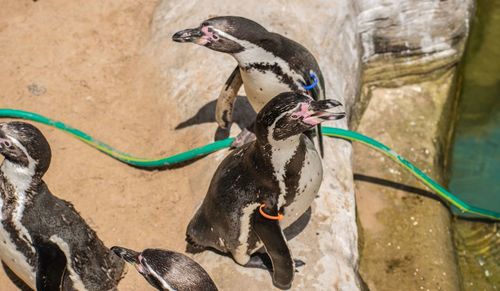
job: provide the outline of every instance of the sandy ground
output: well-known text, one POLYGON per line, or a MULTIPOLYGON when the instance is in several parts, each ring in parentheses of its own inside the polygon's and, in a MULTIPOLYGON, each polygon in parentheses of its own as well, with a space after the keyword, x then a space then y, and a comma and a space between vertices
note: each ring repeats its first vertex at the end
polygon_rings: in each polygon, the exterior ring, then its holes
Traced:
MULTIPOLYGON (((175 141, 184 139, 183 134, 169 132, 181 119, 173 113, 165 110, 166 106, 157 97, 159 88, 155 82, 154 66, 146 65, 140 58, 138 49, 143 46, 150 33, 150 20, 157 1, 76 1, 44 0, 36 2, 25 0, 2 0, 0 13, 0 107, 29 110, 64 121, 127 152, 139 155, 163 156, 183 150, 176 147, 175 141)), ((184 178, 184 169, 160 172, 141 171, 116 162, 63 133, 45 126, 39 126, 51 143, 53 154, 52 164, 44 179, 54 194, 71 202, 107 245, 125 245, 131 248, 141 249, 151 245, 181 251, 184 247, 184 228, 190 216, 181 214, 192 209, 186 205, 195 205, 197 200, 189 196, 190 189, 184 178), (178 217, 175 223, 171 223, 171 217, 178 217)), ((153 290, 135 271, 130 269, 119 290, 153 290)), ((0 291, 17 290, 1 271, 0 276, 0 291)))
MULTIPOLYGON (((148 0, 97 1, 29 0, 2 0, 0 13, 0 107, 33 111, 65 122, 124 151, 138 156, 153 157, 166 156, 206 144, 216 125, 207 123, 176 131, 175 127, 195 114, 205 101, 214 99, 224 81, 223 77, 234 69, 234 62, 227 56, 201 53, 202 48, 175 45, 168 39, 154 41, 168 46, 163 52, 147 53, 153 34, 153 14, 158 1, 148 0), (211 76, 218 82, 190 85, 189 80, 206 80, 207 70, 191 70, 194 62, 186 66, 180 57, 165 58, 162 54, 173 54, 181 50, 184 57, 198 58, 195 66, 211 68, 211 76), (192 101, 201 94, 205 94, 194 106, 192 101), (160 55, 164 64, 150 58, 160 55)), ((189 219, 206 192, 212 173, 226 152, 221 152, 183 168, 159 172, 142 171, 122 164, 100 153, 64 133, 49 127, 38 125, 52 145, 53 159, 45 180, 54 194, 71 202, 107 245, 120 245, 139 250, 150 246, 184 252, 184 234, 189 219)), ((321 198, 325 205, 315 210, 321 212, 310 222, 320 228, 310 228, 291 243, 297 256, 309 259, 309 264, 296 276, 294 285, 302 281, 317 285, 342 275, 341 281, 353 283, 355 278, 336 271, 334 276, 321 266, 332 258, 331 241, 339 241, 350 246, 356 244, 353 201, 352 192, 350 169, 336 171, 344 182, 341 188, 347 194, 333 205, 325 193, 321 198), (333 224, 351 227, 344 230, 346 243, 333 224), (341 213, 349 212, 351 216, 340 215, 333 220, 330 207, 341 213), (319 233, 329 232, 320 244, 319 233)), ((268 272, 239 268, 229 259, 214 255, 196 259, 212 264, 208 270, 220 288, 245 285, 247 290, 267 290, 272 288, 268 272)), ((196 9, 206 17, 210 14, 193 1, 188 4, 165 1, 164 12, 174 19, 164 34, 168 38, 174 26, 194 25, 200 20, 184 19, 180 11, 196 9)), ((131 268, 120 284, 119 290, 152 290, 149 284, 131 268)), ((339 251, 352 255, 327 267, 337 270, 342 269, 352 272, 350 260, 355 260, 351 246, 339 251)), ((274 16, 266 21, 283 30, 277 18, 294 4, 274 3, 274 16)), ((4 273, 0 271, 0 291, 17 290, 4 273)), ((337 141, 343 149, 343 165, 349 165, 350 144, 337 141)), ((239 5, 233 4, 218 8, 219 13, 234 14, 239 5)), ((344 77, 331 69, 328 78, 337 82, 344 77)), ((300 15, 314 12, 316 7, 300 8, 300 15)), ((334 47, 328 37, 320 46, 334 47)), ((331 29, 321 34, 325 36, 336 31, 331 29)), ((294 34, 301 36, 299 24, 294 34)), ((319 46, 310 45, 315 53, 319 46)), ((355 88, 357 83, 344 85, 355 88)), ((325 188, 335 187, 330 182, 325 188)), ((327 21, 345 21, 340 18, 327 21)), ((252 13, 266 15, 257 10, 252 13)), ((260 9, 270 10, 261 4, 260 9)))
MULTIPOLYGON (((171 71, 145 56, 144 51, 151 37, 153 13, 158 1, 151 0, 87 1, 40 0, 36 2, 25 0, 2 0, 0 12, 0 107, 29 110, 63 121, 125 151, 139 156, 154 157, 166 156, 205 144, 208 140, 190 129, 175 131, 175 127, 190 116, 180 116, 179 112, 196 112, 197 108, 180 108, 168 103, 169 98, 160 98, 179 76, 172 75, 170 82, 160 78, 165 73, 189 76, 182 66, 182 60, 171 61, 171 71)), ((194 209, 204 195, 212 174, 217 164, 213 160, 203 159, 187 167, 161 172, 142 171, 122 164, 98 152, 64 133, 48 127, 39 125, 52 145, 53 161, 45 180, 54 194, 72 202, 86 220, 97 232, 107 246, 120 245, 139 250, 148 247, 157 247, 184 251, 184 231, 194 209)), ((358 181, 361 221, 367 239, 382 241, 378 235, 388 231, 386 221, 378 219, 388 203, 383 198, 384 190, 358 181)), ((403 254, 387 247, 374 250, 383 256, 394 253, 392 260, 367 261, 366 267, 376 273, 383 268, 390 276, 408 272, 405 283, 420 286, 413 275, 414 268, 421 268, 425 263, 416 258, 408 263, 403 254)), ((120 290, 154 290, 131 268, 120 284, 120 290)), ((358 172, 376 176, 374 163, 364 164, 365 159, 381 158, 369 152, 355 159, 358 172)), ((17 290, 0 270, 0 291, 17 290)), ((187 98, 199 93, 191 88, 179 87, 174 90, 187 98)), ((446 282, 447 278, 435 278, 426 273, 427 287, 436 287, 435 281, 446 282)), ((234 64, 226 61, 220 68, 229 72, 234 64)), ((213 131, 215 124, 202 124, 198 128, 213 131)), ((206 84, 208 90, 217 91, 221 84, 206 84)), ((224 284, 222 275, 214 272, 217 283, 224 284)), ((381 288, 378 281, 368 280, 369 285, 381 288)), ((303 236, 315 236, 314 231, 310 228, 303 236)), ((200 52, 186 46, 193 56, 200 52)), ((200 61, 200 65, 210 64, 208 58, 200 61)), ((407 221, 412 234, 414 221, 407 221)), ((413 156, 407 156, 416 160, 433 161, 413 156)), ((219 160, 226 153, 222 152, 217 154, 219 160)), ((240 285, 251 287, 243 280, 240 285)))

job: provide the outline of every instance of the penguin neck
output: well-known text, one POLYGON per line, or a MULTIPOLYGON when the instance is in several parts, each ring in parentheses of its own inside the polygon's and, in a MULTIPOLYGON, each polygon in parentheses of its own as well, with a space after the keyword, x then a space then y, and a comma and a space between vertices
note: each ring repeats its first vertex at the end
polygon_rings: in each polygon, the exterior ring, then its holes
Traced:
POLYGON ((295 135, 281 140, 277 140, 272 138, 272 133, 269 133, 267 138, 263 139, 257 139, 256 144, 257 151, 261 156, 266 157, 266 163, 270 163, 275 173, 281 177, 285 174, 286 170, 286 165, 290 162, 302 145, 301 135, 295 135))
MULTIPOLYGON (((284 61, 278 57, 272 52, 254 43, 244 40, 237 39, 237 42, 245 49, 239 52, 230 54, 235 58, 238 63, 240 67, 244 68, 252 64, 257 63, 271 63, 271 64, 276 62, 280 63, 284 63, 284 61)), ((273 48, 278 49, 278 44, 273 48)))
POLYGON ((2 175, 3 183, 6 183, 12 186, 17 194, 23 194, 27 193, 30 189, 34 189, 42 183, 41 176, 36 171, 36 162, 30 159, 30 164, 26 167, 12 162, 8 160, 4 160, 0 168, 1 173, 2 175))
POLYGON ((257 140, 256 145, 264 158, 263 161, 270 163, 273 173, 274 178, 277 183, 279 193, 278 194, 278 209, 285 205, 286 201, 287 186, 287 182, 288 175, 293 174, 287 169, 297 155, 303 145, 304 145, 300 135, 296 135, 280 140, 272 139, 272 133, 269 133, 267 140, 257 140))

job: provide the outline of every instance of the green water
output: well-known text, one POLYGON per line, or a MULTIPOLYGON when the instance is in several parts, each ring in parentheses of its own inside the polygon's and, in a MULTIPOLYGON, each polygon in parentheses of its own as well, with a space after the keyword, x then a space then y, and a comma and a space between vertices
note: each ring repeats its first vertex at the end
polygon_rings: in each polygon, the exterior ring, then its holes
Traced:
MULTIPOLYGON (((500 0, 478 0, 476 15, 472 23, 472 29, 462 68, 463 79, 458 113, 459 117, 456 129, 452 157, 450 187, 451 192, 458 194, 465 200, 476 206, 500 212, 500 0)), ((462 286, 464 290, 500 290, 500 228, 498 223, 476 223, 465 221, 457 221, 454 225, 454 234, 457 251, 457 256, 462 276, 462 286)))
POLYGON ((500 211, 500 1, 479 0, 476 16, 472 24, 472 30, 471 37, 464 61, 462 91, 459 108, 459 118, 457 126, 452 156, 451 178, 449 186, 453 193, 458 193, 466 200, 475 205, 493 210, 500 211))

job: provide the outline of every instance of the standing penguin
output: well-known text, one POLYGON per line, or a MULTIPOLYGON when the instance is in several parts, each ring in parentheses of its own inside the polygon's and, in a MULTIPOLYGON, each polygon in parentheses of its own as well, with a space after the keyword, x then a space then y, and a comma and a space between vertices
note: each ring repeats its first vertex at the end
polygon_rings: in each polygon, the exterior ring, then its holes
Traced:
MULTIPOLYGON (((180 31, 174 34, 172 38, 177 42, 192 42, 216 51, 227 53, 234 57, 238 64, 226 82, 218 98, 215 118, 221 128, 228 128, 232 121, 233 106, 237 92, 243 83, 248 99, 255 111, 259 112, 267 102, 280 93, 291 91, 309 95, 315 100, 325 100, 325 87, 323 77, 316 59, 307 49, 298 43, 279 34, 270 32, 256 22, 242 17, 230 16, 212 18, 204 21, 199 27, 180 31)), ((234 146, 240 146, 250 139, 251 134, 245 129, 236 139, 234 146)), ((318 139, 321 156, 323 153, 320 127, 318 126, 318 139)))
POLYGON ((331 112, 333 108, 341 105, 338 101, 330 100, 316 101, 300 93, 287 92, 280 94, 265 105, 257 115, 255 128, 256 140, 245 145, 229 154, 218 167, 213 177, 205 199, 190 222, 187 229, 187 241, 194 248, 213 248, 225 253, 230 253, 236 262, 244 266, 263 267, 262 256, 250 256, 263 246, 272 263, 273 275, 273 282, 278 288, 286 289, 290 287, 294 276, 294 263, 283 230, 294 222, 309 208, 319 189, 322 179, 322 165, 321 160, 312 142, 302 133, 326 120, 334 120, 346 116, 343 112, 331 112))
POLYGON ((0 123, 0 153, 5 158, 0 168, 0 258, 17 276, 33 289, 46 291, 61 290, 115 290, 123 272, 124 262, 107 248, 77 212, 70 203, 53 196, 42 179, 44 173, 48 170, 51 158, 50 146, 40 131, 32 125, 21 122, 12 122, 8 123, 0 123))
POLYGON ((183 291, 217 291, 217 287, 210 277, 202 267, 190 258, 182 254, 166 250, 156 249, 144 249, 141 253, 121 247, 115 246, 110 249, 127 262, 133 264, 139 273, 143 275, 150 284, 159 290, 163 290, 168 291, 172 290, 183 291))

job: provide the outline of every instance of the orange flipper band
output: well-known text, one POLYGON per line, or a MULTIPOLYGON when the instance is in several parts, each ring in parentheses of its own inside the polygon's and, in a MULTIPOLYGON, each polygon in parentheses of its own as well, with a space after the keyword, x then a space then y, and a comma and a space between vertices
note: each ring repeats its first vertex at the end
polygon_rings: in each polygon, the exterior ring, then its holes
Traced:
POLYGON ((280 213, 279 212, 277 216, 270 215, 266 213, 263 211, 263 207, 266 205, 264 203, 260 205, 259 210, 260 214, 267 219, 272 220, 278 220, 278 221, 283 219, 283 215, 280 213))

